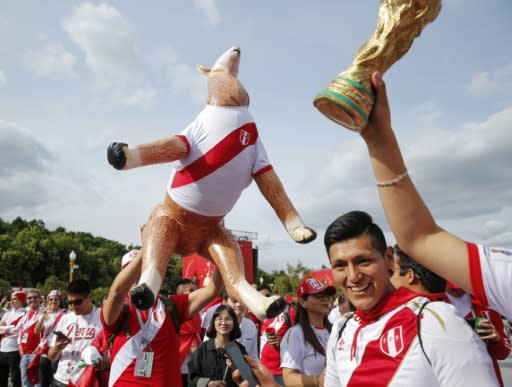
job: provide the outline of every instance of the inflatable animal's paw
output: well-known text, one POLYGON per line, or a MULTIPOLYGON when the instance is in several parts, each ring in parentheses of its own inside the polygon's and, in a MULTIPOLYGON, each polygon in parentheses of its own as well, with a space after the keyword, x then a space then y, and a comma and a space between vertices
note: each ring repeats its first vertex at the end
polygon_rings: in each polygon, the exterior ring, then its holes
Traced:
POLYGON ((107 153, 108 162, 115 168, 119 170, 123 169, 125 167, 127 159, 123 149, 128 144, 115 142, 110 144, 108 148, 107 153))
POLYGON ((316 231, 311 228, 305 226, 301 226, 289 231, 289 235, 293 238, 292 239, 298 243, 303 243, 303 244, 311 242, 316 239, 317 233, 316 235, 316 231))

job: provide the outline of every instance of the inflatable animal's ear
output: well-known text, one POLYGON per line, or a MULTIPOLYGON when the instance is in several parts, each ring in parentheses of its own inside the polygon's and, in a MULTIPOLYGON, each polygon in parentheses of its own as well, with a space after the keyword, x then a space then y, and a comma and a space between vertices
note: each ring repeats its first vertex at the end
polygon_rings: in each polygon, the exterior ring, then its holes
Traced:
POLYGON ((199 72, 204 75, 208 75, 209 74, 211 70, 208 68, 200 64, 199 63, 196 67, 199 72))

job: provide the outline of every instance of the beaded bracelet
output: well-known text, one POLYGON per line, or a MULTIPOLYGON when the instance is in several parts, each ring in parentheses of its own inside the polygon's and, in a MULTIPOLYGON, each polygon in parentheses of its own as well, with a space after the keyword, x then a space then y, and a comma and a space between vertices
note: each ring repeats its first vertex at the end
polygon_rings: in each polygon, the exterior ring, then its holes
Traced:
POLYGON ((408 174, 407 168, 405 171, 394 178, 390 180, 380 182, 376 182, 376 185, 379 187, 389 187, 395 185, 402 180, 409 175, 408 174))

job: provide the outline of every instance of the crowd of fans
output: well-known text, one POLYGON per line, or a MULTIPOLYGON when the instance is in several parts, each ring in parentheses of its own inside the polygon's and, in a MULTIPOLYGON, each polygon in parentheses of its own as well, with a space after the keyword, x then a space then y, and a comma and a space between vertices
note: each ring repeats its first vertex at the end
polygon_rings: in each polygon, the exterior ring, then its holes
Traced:
MULTIPOLYGON (((364 321, 364 317, 343 293, 339 293, 335 287, 309 277, 301 281, 293 298, 288 297, 286 310, 275 318, 258 321, 239 300, 234 299, 224 292, 219 275, 206 288, 198 289, 193 280, 183 279, 175 285, 175 295, 160 298, 155 304, 153 313, 137 311, 130 303, 127 293, 136 281, 140 272, 141 257, 139 251, 132 251, 123 256, 123 266, 102 305, 97 307, 93 304, 91 290, 87 281, 79 279, 69 283, 66 289, 56 289, 43 296, 37 289, 15 290, 1 301, 0 386, 77 386, 121 386, 130 384, 157 386, 236 386, 240 382, 234 365, 223 347, 234 341, 242 354, 259 361, 258 365, 271 377, 271 383, 263 382, 261 386, 303 386, 338 385, 337 368, 343 367, 342 351, 333 349, 333 341, 340 347, 340 339, 353 347, 351 351, 357 353, 357 344, 352 341, 359 333, 350 332, 352 339, 343 338, 349 332, 351 321, 364 321)), ((463 290, 426 269, 396 246, 391 249, 393 260, 387 269, 387 278, 397 293, 407 289, 436 303, 441 301, 454 310, 455 317, 471 328, 486 351, 474 354, 485 364, 484 355, 493 366, 497 383, 503 384, 497 360, 507 358, 511 349, 509 334, 501 316, 493 310, 482 306, 463 290)), ((262 284, 257 291, 266 296, 273 295, 271 287, 262 284)), ((368 322, 355 328, 363 331, 372 325, 368 322)), ((467 350, 475 352, 476 347, 467 342, 467 350)))

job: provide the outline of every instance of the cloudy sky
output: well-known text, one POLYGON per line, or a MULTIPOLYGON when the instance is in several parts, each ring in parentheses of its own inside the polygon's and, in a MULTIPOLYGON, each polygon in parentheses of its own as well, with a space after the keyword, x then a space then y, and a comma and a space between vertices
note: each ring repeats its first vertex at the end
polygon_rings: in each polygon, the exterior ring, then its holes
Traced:
MULTIPOLYGON (((339 214, 355 209, 367 210, 388 231, 374 184, 366 149, 359 135, 329 121, 311 105, 315 94, 351 63, 355 53, 375 29, 379 1, 294 0, 248 2, 205 0, 110 1, 106 2, 0 0, 0 216, 7 221, 19 216, 44 220, 49 228, 63 226, 70 230, 89 232, 128 244, 140 242, 138 232, 153 206, 162 200, 171 165, 160 165, 119 173, 106 162, 106 147, 112 140, 135 144, 169 136, 182 130, 205 105, 206 81, 195 69, 196 63, 211 66, 219 54, 235 44, 243 49, 239 78, 251 94, 251 109, 272 162, 305 222, 316 229, 320 237, 307 247, 293 243, 253 183, 226 218, 228 228, 256 232, 261 267, 265 270, 283 269, 299 261, 315 269, 328 262, 322 244, 324 229, 339 214)), ((511 0, 445 0, 439 18, 425 29, 407 54, 385 74, 395 126, 410 173, 440 224, 467 240, 512 247, 512 24, 511 0)))

